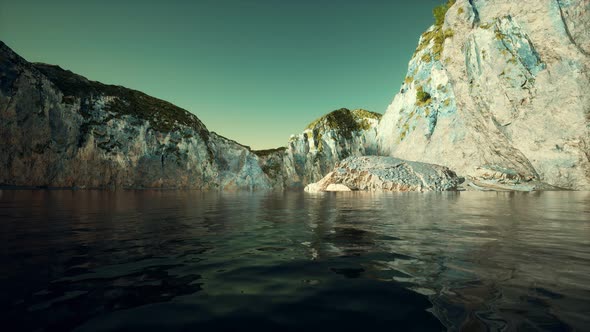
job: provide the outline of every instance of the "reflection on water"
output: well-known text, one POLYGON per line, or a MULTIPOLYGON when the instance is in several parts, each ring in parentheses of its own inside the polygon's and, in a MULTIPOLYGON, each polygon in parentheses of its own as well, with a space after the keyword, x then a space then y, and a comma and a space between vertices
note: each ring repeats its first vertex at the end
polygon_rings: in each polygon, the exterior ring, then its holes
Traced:
POLYGON ((590 330, 590 193, 558 192, 532 193, 476 193, 382 194, 346 193, 314 195, 301 193, 267 194, 166 191, 111 192, 99 191, 30 191, 0 190, 0 317, 13 331, 24 330, 79 331, 234 329, 246 326, 268 331, 336 329, 349 330, 386 328, 404 330, 545 330, 549 331, 590 330))

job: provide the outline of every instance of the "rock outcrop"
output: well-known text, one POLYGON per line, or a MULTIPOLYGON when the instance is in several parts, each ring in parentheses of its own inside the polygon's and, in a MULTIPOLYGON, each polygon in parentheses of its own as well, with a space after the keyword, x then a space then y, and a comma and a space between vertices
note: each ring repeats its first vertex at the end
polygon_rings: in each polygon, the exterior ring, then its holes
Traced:
POLYGON ((257 156, 246 147, 209 131, 196 116, 169 103, 126 88, 98 83, 55 66, 28 63, 0 41, 0 185, 96 188, 146 188, 150 187, 220 189, 270 189, 272 183, 259 166, 257 156))
POLYGON ((394 191, 401 192, 416 191, 420 192, 431 191, 446 191, 455 190, 464 181, 447 167, 423 163, 406 161, 392 157, 368 156, 370 157, 351 157, 344 160, 337 165, 335 169, 318 182, 310 184, 304 188, 306 192, 343 191, 394 191))
POLYGON ((273 150, 255 151, 258 155, 263 169, 273 181, 274 188, 301 188, 310 183, 318 181, 334 167, 340 161, 351 156, 375 155, 377 151, 376 139, 377 133, 377 127, 381 114, 371 112, 364 110, 355 110, 341 109, 332 112, 310 123, 301 134, 291 136, 287 147, 273 150))
POLYGON ((422 35, 416 52, 410 62, 406 79, 380 123, 378 131, 379 150, 381 154, 447 166, 460 174, 474 179, 517 184, 533 180, 568 189, 590 189, 590 2, 586 0, 530 0, 522 1, 500 0, 457 0, 438 10, 437 23, 422 35))
MULTIPOLYGON (((590 190, 590 0, 451 0, 435 10, 435 24, 422 35, 402 86, 384 116, 363 110, 337 110, 311 123, 303 133, 291 137, 287 146, 272 150, 256 151, 208 130, 196 116, 169 103, 126 88, 92 81, 56 66, 28 63, 0 41, 0 185, 71 187, 242 189, 257 190, 301 188, 318 181, 314 188, 341 190, 375 190, 384 186, 404 190, 428 190, 429 186, 415 178, 409 183, 363 178, 346 173, 333 172, 322 180, 341 160, 351 157, 382 155, 445 166, 467 178, 472 188, 531 190, 537 188, 590 190), (370 181, 364 185, 357 181, 370 181)), ((410 162, 375 158, 346 160, 352 171, 361 166, 369 174, 385 164, 414 165, 410 162)), ((433 167, 439 177, 449 169, 433 167)), ((415 176, 401 173, 394 176, 415 176)))
POLYGON ((0 170, 0 185, 95 188, 186 188, 236 190, 240 189, 255 190, 302 188, 309 183, 320 179, 339 161, 347 157, 376 153, 376 128, 381 115, 363 110, 337 110, 313 122, 301 134, 292 136, 287 147, 262 151, 253 151, 248 147, 209 131, 196 116, 167 102, 149 96, 138 91, 92 81, 56 66, 29 63, 0 42, 0 170))

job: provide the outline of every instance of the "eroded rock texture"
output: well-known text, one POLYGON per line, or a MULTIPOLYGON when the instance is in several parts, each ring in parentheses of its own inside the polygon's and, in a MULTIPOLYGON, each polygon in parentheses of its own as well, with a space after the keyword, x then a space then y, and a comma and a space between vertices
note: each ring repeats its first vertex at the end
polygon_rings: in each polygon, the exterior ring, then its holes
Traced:
POLYGON ((533 0, 520 1, 498 0, 458 0, 447 12, 444 21, 430 28, 421 38, 416 53, 410 62, 406 79, 380 123, 378 135, 380 153, 400 158, 445 165, 462 175, 485 180, 512 180, 515 184, 533 180, 568 189, 590 189, 590 58, 588 54, 590 39, 590 0, 533 0))
POLYGON ((307 185, 305 190, 309 192, 340 191, 390 191, 401 192, 416 191, 420 192, 431 191, 443 191, 456 190, 458 185, 464 181, 447 167, 417 162, 407 161, 392 157, 372 156, 364 157, 351 157, 344 160, 337 165, 335 169, 318 182, 307 185))

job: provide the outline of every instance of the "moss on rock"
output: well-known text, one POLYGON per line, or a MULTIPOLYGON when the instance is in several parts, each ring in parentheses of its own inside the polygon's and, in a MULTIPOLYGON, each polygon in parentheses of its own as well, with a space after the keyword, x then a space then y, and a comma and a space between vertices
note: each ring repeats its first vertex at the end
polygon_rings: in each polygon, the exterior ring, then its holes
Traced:
MULTIPOLYGON (((165 133, 177 130, 186 125, 197 131, 204 141, 208 140, 209 133, 204 124, 193 114, 168 102, 147 95, 142 92, 114 85, 109 85, 89 80, 82 76, 73 73, 58 66, 43 64, 34 64, 35 68, 42 72, 64 95, 64 100, 70 101, 74 98, 80 98, 83 104, 97 98, 105 96, 114 97, 105 109, 118 115, 130 115, 149 122, 152 129, 165 133)), ((81 112, 84 117, 86 111, 81 105, 81 112)))
POLYGON ((453 37, 454 33, 451 29, 444 30, 443 26, 446 14, 450 7, 454 5, 456 1, 454 0, 450 0, 444 4, 436 7, 433 11, 435 22, 433 28, 422 34, 421 40, 414 54, 416 54, 422 51, 431 45, 432 41, 433 43, 431 51, 427 58, 425 53, 422 59, 426 62, 430 62, 431 59, 440 60, 444 47, 444 43, 447 38, 453 37))
POLYGON ((422 86, 420 86, 417 88, 416 99, 416 105, 419 106, 423 106, 428 105, 431 101, 431 95, 427 92, 424 91, 422 86))
POLYGON ((273 154, 278 153, 284 152, 287 148, 285 147, 281 147, 273 149, 257 150, 253 150, 251 151, 259 157, 266 157, 273 154))
POLYGON ((433 9, 433 13, 435 20, 435 25, 440 26, 444 24, 446 14, 449 9, 455 4, 456 0, 448 0, 447 3, 438 6, 433 9))
POLYGON ((371 127, 369 119, 373 119, 380 120, 382 115, 381 114, 361 109, 352 111, 343 107, 342 109, 336 110, 314 121, 308 125, 306 129, 312 130, 314 132, 323 128, 335 130, 341 135, 347 138, 352 137, 352 133, 363 130, 367 130, 371 127))

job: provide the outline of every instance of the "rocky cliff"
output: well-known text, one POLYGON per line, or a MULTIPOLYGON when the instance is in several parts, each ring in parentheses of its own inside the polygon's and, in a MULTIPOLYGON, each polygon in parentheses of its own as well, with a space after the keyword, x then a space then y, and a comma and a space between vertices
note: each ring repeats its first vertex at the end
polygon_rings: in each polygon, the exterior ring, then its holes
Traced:
POLYGON ((235 190, 239 189, 256 190, 302 188, 309 183, 318 180, 344 157, 376 153, 376 128, 381 115, 363 110, 337 110, 313 122, 301 134, 292 136, 287 147, 263 151, 253 151, 248 147, 209 131, 196 116, 167 102, 127 88, 94 82, 54 65, 28 63, 0 41, 0 185, 99 188, 190 188, 235 190))
POLYGON ((274 150, 256 151, 260 158, 262 167, 274 181, 274 188, 302 188, 306 185, 319 180, 330 171, 340 161, 348 157, 355 156, 373 155, 377 153, 376 137, 377 133, 377 125, 382 115, 364 110, 355 110, 341 109, 332 112, 310 123, 301 134, 291 136, 287 147, 274 150))
POLYGON ((518 183, 534 180, 569 189, 590 189, 590 32, 590 1, 586 0, 457 0, 435 9, 436 23, 422 35, 415 53, 410 62, 406 78, 379 125, 378 138, 380 153, 406 159, 445 165, 462 175, 477 179, 510 183, 518 183))
POLYGON ((0 45, 0 185, 68 187, 158 187, 220 189, 269 189, 272 183, 258 165, 258 158, 248 148, 209 131, 196 116, 169 103, 126 88, 94 82, 56 66, 28 63, 3 44, 0 45))
POLYGON ((29 63, 0 43, 0 184, 63 187, 154 187, 220 189, 279 189, 300 188, 320 180, 345 158, 372 155, 383 155, 445 166, 470 180, 473 188, 548 188, 535 186, 539 183, 569 189, 590 189, 590 9, 590 0, 451 0, 435 10, 435 24, 422 35, 400 90, 383 116, 363 110, 337 110, 311 123, 301 134, 291 136, 287 146, 272 150, 256 151, 209 131, 196 116, 169 103, 126 88, 94 82, 56 66, 29 63))

